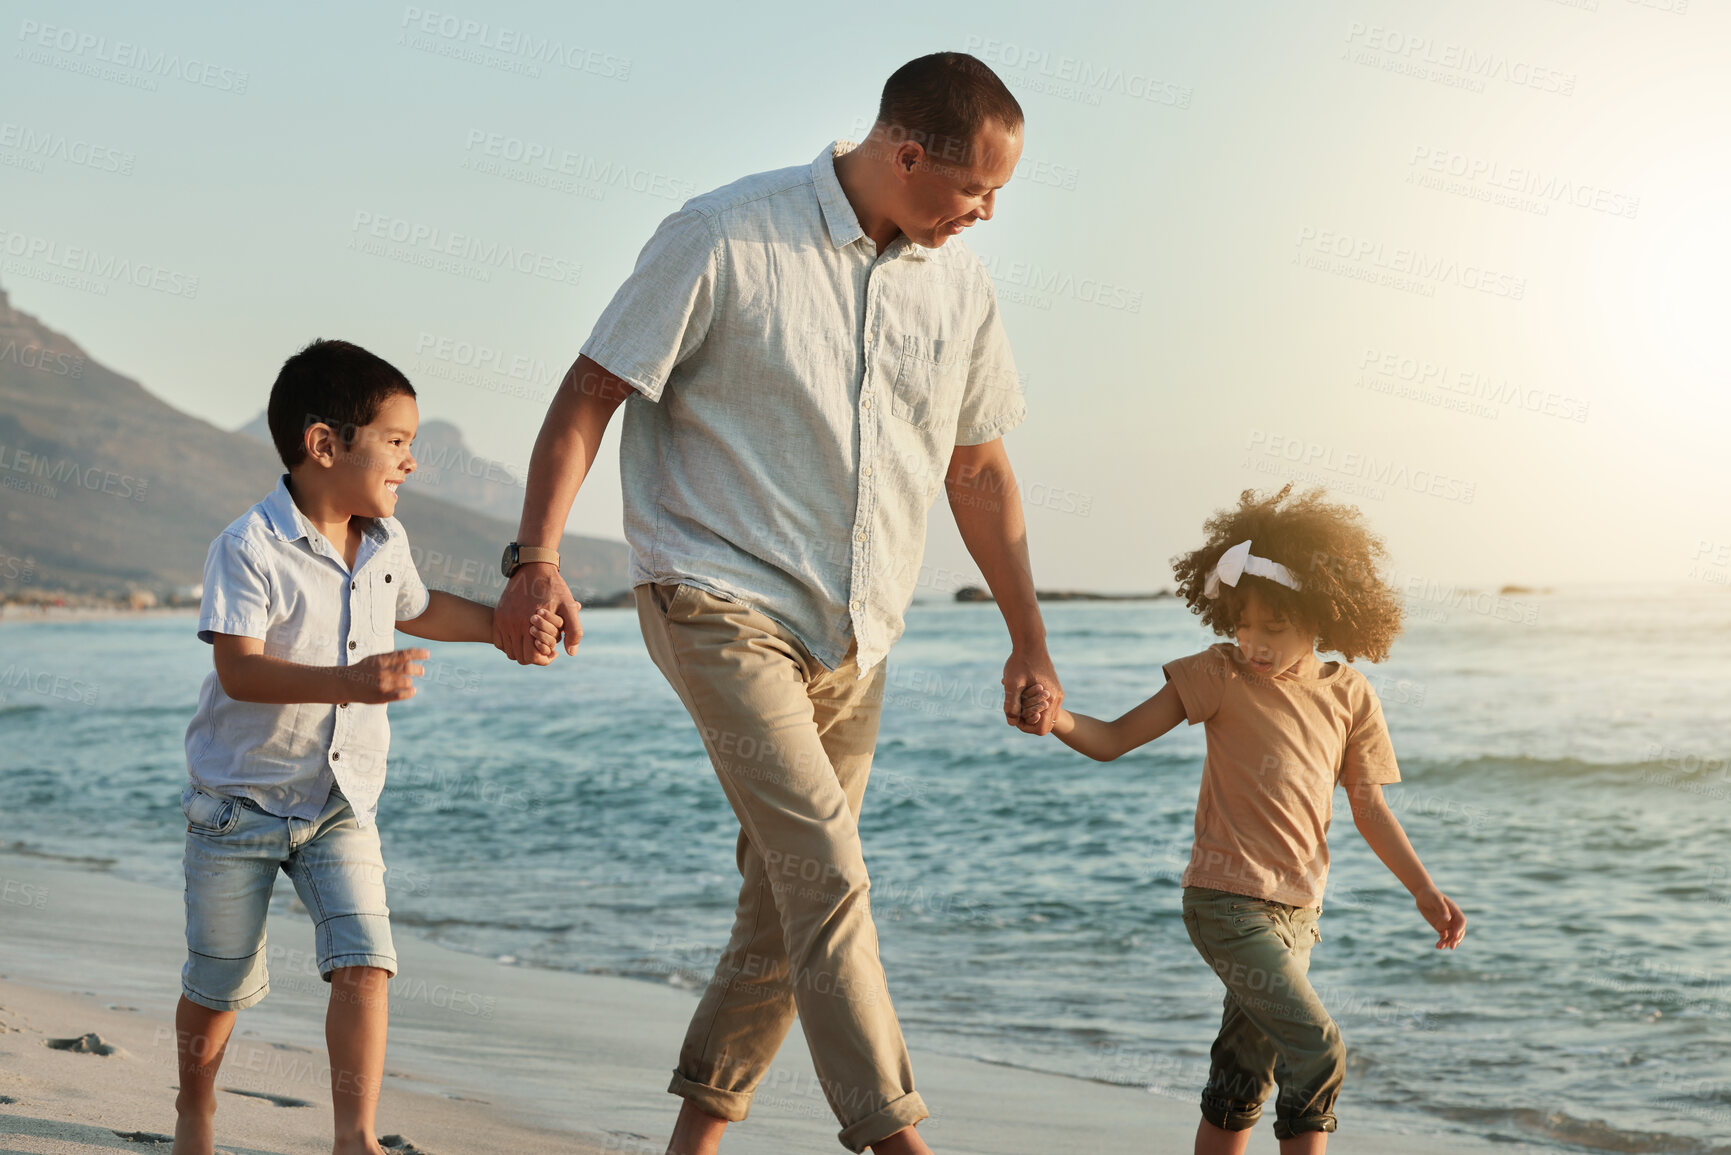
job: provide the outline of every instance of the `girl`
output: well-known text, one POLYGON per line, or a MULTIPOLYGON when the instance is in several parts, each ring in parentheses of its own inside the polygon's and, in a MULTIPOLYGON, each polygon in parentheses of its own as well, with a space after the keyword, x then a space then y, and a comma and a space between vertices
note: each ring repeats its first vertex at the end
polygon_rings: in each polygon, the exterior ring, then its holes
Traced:
POLYGON ((1316 649, 1381 661, 1401 626, 1397 595, 1377 572, 1385 551, 1354 508, 1327 504, 1320 490, 1293 498, 1290 484, 1269 500, 1245 490, 1236 509, 1222 511, 1206 522, 1207 544, 1173 562, 1180 595, 1215 633, 1236 638, 1165 665, 1166 686, 1115 722, 1069 712, 1040 685, 1023 694, 1023 723, 1037 724, 1055 708, 1054 734, 1074 749, 1103 762, 1159 737, 1182 721, 1205 724, 1207 747, 1190 861, 1182 878, 1184 922, 1192 942, 1226 987, 1222 1024, 1214 1045, 1195 1146, 1198 1155, 1240 1154, 1277 1081, 1275 1133, 1283 1155, 1324 1151, 1345 1066, 1342 1037, 1306 977, 1329 866, 1326 833, 1336 785, 1346 787, 1355 824, 1377 856, 1414 896, 1420 913, 1439 934, 1437 948, 1455 948, 1465 933, 1463 911, 1434 885, 1381 792, 1400 776, 1378 699, 1364 677, 1348 664, 1319 661, 1316 649))

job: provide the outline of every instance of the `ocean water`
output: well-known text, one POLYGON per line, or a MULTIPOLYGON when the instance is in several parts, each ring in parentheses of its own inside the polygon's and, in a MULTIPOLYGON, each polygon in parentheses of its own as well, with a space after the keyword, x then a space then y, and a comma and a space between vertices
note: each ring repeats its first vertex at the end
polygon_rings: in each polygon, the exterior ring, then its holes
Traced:
MULTIPOLYGON (((1731 591, 1705 585, 1661 591, 1586 589, 1498 598, 1422 591, 1390 662, 1364 668, 1382 695, 1405 780, 1386 792, 1433 876, 1467 911, 1470 929, 1458 952, 1440 952, 1405 892, 1368 852, 1338 795, 1333 868, 1312 975, 1349 1046, 1343 1125, 1356 1108, 1568 1150, 1684 1153, 1731 1152, 1731 591)), ((1220 990, 1182 931, 1177 879, 1187 855, 1203 747, 1201 729, 1179 731, 1105 766, 1002 726, 997 679, 1007 640, 992 606, 919 604, 891 661, 885 720, 862 823, 886 970, 908 1036, 920 1047, 1195 1099, 1219 1014, 1220 990)), ((397 931, 533 966, 617 974, 697 989, 727 936, 736 886, 733 821, 681 706, 646 657, 630 611, 589 611, 581 654, 546 669, 519 669, 487 647, 440 645, 419 696, 393 708, 393 757, 380 815, 397 931)), ((186 616, 0 626, 0 840, 25 850, 102 859, 127 876, 178 889, 183 733, 211 658, 186 616)), ((1182 607, 1170 602, 1048 605, 1050 644, 1074 708, 1114 716, 1160 687, 1160 664, 1211 642, 1182 607)))

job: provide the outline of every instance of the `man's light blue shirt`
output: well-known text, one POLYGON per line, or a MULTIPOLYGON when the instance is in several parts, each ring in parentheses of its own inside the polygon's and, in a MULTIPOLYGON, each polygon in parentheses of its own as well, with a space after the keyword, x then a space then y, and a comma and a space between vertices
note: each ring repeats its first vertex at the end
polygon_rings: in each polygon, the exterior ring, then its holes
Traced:
POLYGON ((853 146, 838 141, 808 165, 757 174, 692 199, 660 224, 581 351, 637 391, 626 407, 621 453, 626 535, 632 548, 631 582, 686 582, 751 605, 787 626, 818 661, 834 669, 854 642, 862 674, 883 658, 899 635, 920 575, 927 520, 956 446, 991 442, 1022 421, 1026 411, 990 277, 959 236, 932 250, 898 237, 882 253, 864 232, 835 175, 834 159, 853 146))
MULTIPOLYGON (((341 554, 296 508, 284 475, 273 492, 230 525, 211 543, 204 571, 199 637, 209 643, 217 633, 261 639, 267 656, 310 666, 345 666, 394 648, 395 622, 420 616, 430 597, 411 558, 406 534, 395 518, 361 520, 363 534, 352 572, 341 554)), ((185 736, 191 784, 219 795, 250 798, 270 814, 310 820, 319 816, 334 781, 350 803, 359 826, 372 825, 385 776, 390 731, 384 704, 269 704, 237 701, 227 696, 214 670, 203 683, 197 712, 185 736)))

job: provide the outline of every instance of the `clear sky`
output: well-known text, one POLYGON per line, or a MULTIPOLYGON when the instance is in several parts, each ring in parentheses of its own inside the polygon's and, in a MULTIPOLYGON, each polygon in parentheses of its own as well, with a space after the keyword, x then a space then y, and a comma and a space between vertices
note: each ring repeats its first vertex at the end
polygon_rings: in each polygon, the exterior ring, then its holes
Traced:
MULTIPOLYGON (((1731 213, 1731 15, 1705 0, 1352 0, 951 5, 891 2, 819 16, 812 5, 457 3, 139 4, 0 2, 0 279, 14 300, 181 408, 231 428, 260 411, 277 364, 313 336, 344 336, 394 360, 420 389, 423 415, 455 421, 481 453, 524 463, 553 386, 657 222, 687 195, 762 169, 809 162, 830 139, 861 134, 887 74, 910 57, 944 48, 974 51, 1004 76, 1027 111, 1025 165, 969 242, 991 264, 1031 414, 1008 442, 1023 485, 1041 586, 1134 589, 1169 584, 1168 557, 1194 543, 1205 515, 1244 488, 1312 478, 1358 503, 1387 538, 1402 578, 1446 582, 1688 581, 1692 566, 1731 557, 1731 213)), ((574 511, 573 529, 621 535, 613 448, 574 511)), ((946 514, 938 510, 929 550, 934 593, 973 574, 946 514)))

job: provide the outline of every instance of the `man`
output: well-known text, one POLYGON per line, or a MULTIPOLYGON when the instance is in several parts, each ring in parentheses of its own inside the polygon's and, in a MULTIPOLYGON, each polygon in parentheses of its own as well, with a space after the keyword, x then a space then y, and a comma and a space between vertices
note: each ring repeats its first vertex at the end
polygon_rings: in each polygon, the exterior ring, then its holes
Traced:
POLYGON ((930 504, 945 489, 960 532, 1002 610, 1013 644, 1004 672, 1006 721, 1019 725, 1022 688, 1037 682, 1061 698, 1035 597, 1015 479, 1000 439, 1025 413, 988 274, 956 236, 993 214, 995 192, 1010 179, 1021 151, 1022 110, 987 66, 965 53, 939 53, 909 62, 886 82, 877 122, 862 146, 830 145, 809 165, 754 175, 694 199, 661 224, 606 310, 552 403, 532 455, 519 541, 507 549, 508 586, 496 613, 498 644, 514 657, 530 660, 529 617, 542 606, 562 614, 571 654, 582 632, 553 550, 612 413, 629 396, 621 451, 626 526, 640 621, 650 653, 690 712, 741 827, 736 859, 743 878, 733 934, 693 1019, 669 1090, 685 1099, 668 1152, 711 1155, 729 1121, 740 1120, 797 1012, 844 1145, 857 1152, 929 1153, 913 1126, 926 1117, 878 956, 857 821, 876 739, 889 649, 901 633, 918 574, 930 504))

